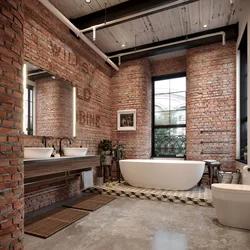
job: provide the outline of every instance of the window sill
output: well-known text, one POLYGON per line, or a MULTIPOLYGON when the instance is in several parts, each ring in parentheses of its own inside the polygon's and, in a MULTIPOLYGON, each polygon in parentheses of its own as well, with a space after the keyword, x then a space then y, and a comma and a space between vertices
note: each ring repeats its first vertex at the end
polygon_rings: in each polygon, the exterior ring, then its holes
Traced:
POLYGON ((239 159, 236 159, 237 162, 242 162, 240 163, 248 164, 247 161, 239 159))

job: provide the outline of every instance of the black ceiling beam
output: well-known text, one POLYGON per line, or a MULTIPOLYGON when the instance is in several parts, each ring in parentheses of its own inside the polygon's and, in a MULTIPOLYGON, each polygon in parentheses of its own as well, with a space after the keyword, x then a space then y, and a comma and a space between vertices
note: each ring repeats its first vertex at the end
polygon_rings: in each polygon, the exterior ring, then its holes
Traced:
MULTIPOLYGON (((179 37, 166 40, 149 44, 136 47, 137 50, 139 50, 156 46, 181 41, 185 42, 179 44, 173 45, 166 47, 155 49, 150 50, 136 53, 135 54, 125 55, 121 57, 121 62, 143 58, 162 54, 191 48, 196 47, 202 46, 219 42, 222 42, 222 37, 223 36, 220 35, 211 37, 187 42, 183 40, 186 40, 186 36, 179 37)), ((205 31, 192 34, 188 35, 188 38, 193 38, 204 35, 218 32, 223 31, 226 33, 226 41, 231 40, 236 40, 238 36, 238 23, 233 25, 232 25, 205 31)), ((135 48, 127 49, 113 52, 106 55, 109 57, 115 55, 121 54, 122 53, 131 52, 135 51, 135 48)), ((112 61, 116 63, 118 62, 118 58, 112 58, 112 61)))
MULTIPOLYGON (((184 5, 195 2, 200 0, 186 0, 185 2, 179 3, 177 1, 179 0, 146 0, 148 1, 142 0, 132 0, 116 5, 115 5, 106 9, 106 22, 113 21, 122 18, 127 17, 134 14, 138 14, 141 12, 149 10, 153 8, 176 2, 175 5, 164 8, 156 11, 152 11, 150 14, 152 14, 184 5)), ((101 10, 75 19, 71 19, 71 22, 80 30, 88 28, 95 25, 105 23, 105 10, 101 10)), ((121 21, 114 24, 107 25, 103 27, 98 28, 98 30, 122 23, 131 20, 137 19, 144 16, 149 15, 148 13, 146 14, 140 13, 142 14, 136 17, 132 17, 125 21, 121 21)))

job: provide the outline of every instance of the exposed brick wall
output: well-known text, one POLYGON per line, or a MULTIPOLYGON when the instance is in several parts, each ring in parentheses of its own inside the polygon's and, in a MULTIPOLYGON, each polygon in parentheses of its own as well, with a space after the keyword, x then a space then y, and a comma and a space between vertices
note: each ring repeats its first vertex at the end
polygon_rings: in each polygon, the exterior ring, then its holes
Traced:
POLYGON ((118 140, 120 144, 125 146, 128 158, 149 158, 151 155, 151 93, 151 78, 148 58, 134 61, 127 62, 121 65, 120 71, 115 73, 112 78, 112 140, 114 141, 118 140), (128 110, 130 109, 136 109, 136 131, 117 131, 117 110, 128 110))
POLYGON ((111 95, 110 82, 111 70, 100 57, 93 51, 81 40, 79 40, 70 33, 68 28, 64 25, 49 11, 38 1, 29 0, 25 0, 24 41, 24 56, 25 60, 53 74, 62 78, 77 87, 77 137, 84 139, 96 139, 100 140, 104 138, 111 139, 111 125, 110 121, 111 115, 111 95))
POLYGON ((19 0, 2 0, 0 7, 0 97, 0 191, 0 249, 23 249, 23 217, 24 213, 23 204, 23 150, 22 125, 22 95, 23 91, 22 86, 23 43, 23 1, 19 0))
MULTIPOLYGON (((82 41, 77 39, 70 33, 68 28, 64 25, 38 1, 29 0, 25 0, 24 41, 24 59, 29 62, 52 74, 58 76, 77 88, 77 138, 73 140, 72 146, 85 146, 89 147, 88 154, 96 154, 99 141, 103 139, 111 139, 111 86, 110 82, 111 70, 99 56, 93 51, 82 41)), ((25 146, 41 146, 41 136, 32 137, 28 136, 24 140, 25 146)), ((48 145, 52 146, 53 144, 59 146, 59 138, 65 137, 65 133, 61 130, 48 140, 48 145)), ((69 197, 80 192, 79 185, 79 177, 72 181, 71 186, 75 187, 76 192, 65 191, 69 197)), ((59 117, 54 118, 61 121, 59 125, 64 125, 69 127, 71 131, 72 119, 67 122, 59 117)), ((63 194, 58 190, 53 201, 54 202, 62 199, 62 197, 67 198, 67 195, 63 194)), ((36 196, 34 210, 44 205, 44 203, 38 204, 42 199, 38 196, 36 196)), ((25 204, 29 212, 33 209, 29 199, 26 199, 25 204)), ((25 192, 26 197, 31 190, 27 188, 25 192)), ((72 107, 72 102, 67 102, 68 107, 72 107)))
POLYGON ((150 66, 152 78, 154 76, 158 76, 167 75, 175 73, 186 72, 186 56, 178 56, 180 57, 176 57, 162 60, 150 62, 150 66))
POLYGON ((187 159, 194 160, 215 159, 220 161, 225 169, 235 169, 236 143, 236 54, 235 41, 228 41, 226 45, 216 44, 190 49, 187 52, 187 159), (200 130, 227 130, 229 132, 204 134, 203 137, 204 141, 229 141, 224 143, 220 143, 200 144, 202 137, 200 130), (205 154, 201 155, 202 147, 204 152, 215 152, 219 153, 224 152, 229 154, 205 154))
POLYGON ((80 188, 80 178, 76 177, 77 178, 70 179, 67 181, 55 181, 51 182, 51 181, 41 185, 42 184, 37 184, 25 187, 25 212, 27 213, 44 207, 52 204, 58 201, 77 195, 79 195, 81 191, 80 188), (40 193, 43 192, 42 194, 40 193))
POLYGON ((50 77, 46 77, 48 78, 43 78, 36 81, 36 135, 49 136, 59 137, 63 135, 64 136, 71 138, 73 134, 73 89, 71 85, 67 82, 60 79, 53 79, 50 77))

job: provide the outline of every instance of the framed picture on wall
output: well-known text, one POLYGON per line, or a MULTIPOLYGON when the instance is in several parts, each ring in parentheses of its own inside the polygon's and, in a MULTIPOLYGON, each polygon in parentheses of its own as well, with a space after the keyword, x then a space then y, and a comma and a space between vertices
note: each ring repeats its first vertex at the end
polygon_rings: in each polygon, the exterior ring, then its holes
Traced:
POLYGON ((132 110, 118 110, 117 113, 117 130, 120 131, 129 131, 136 130, 136 110, 134 109, 132 110))

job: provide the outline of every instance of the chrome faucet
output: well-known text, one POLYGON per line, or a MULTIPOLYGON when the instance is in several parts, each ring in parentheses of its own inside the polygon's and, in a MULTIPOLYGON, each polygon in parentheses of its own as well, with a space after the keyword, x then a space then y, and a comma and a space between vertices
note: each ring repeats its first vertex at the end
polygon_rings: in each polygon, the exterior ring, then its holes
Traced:
POLYGON ((47 144, 47 140, 46 142, 47 138, 48 137, 44 136, 42 138, 42 145, 43 143, 46 149, 47 144))
POLYGON ((63 139, 67 139, 69 142, 69 144, 71 144, 71 140, 69 138, 65 137, 64 137, 60 139, 59 148, 59 154, 62 155, 62 148, 61 143, 63 139))

